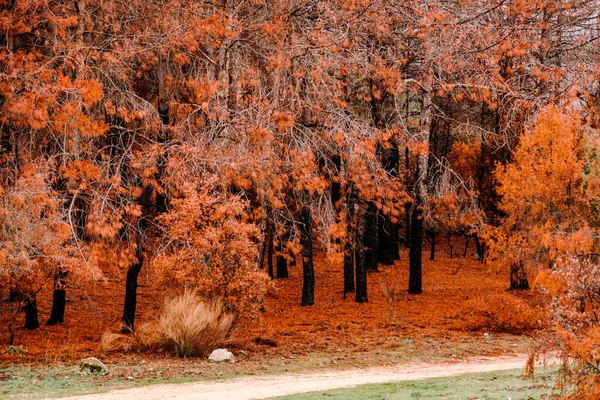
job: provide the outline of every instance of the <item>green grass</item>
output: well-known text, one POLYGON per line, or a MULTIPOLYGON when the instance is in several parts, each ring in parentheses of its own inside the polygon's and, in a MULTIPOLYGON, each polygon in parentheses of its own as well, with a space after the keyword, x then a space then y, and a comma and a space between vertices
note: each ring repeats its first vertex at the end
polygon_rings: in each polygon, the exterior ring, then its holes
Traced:
MULTIPOLYGON (((114 389, 141 386, 156 383, 181 383, 196 380, 190 377, 174 378, 133 377, 120 372, 118 367, 113 369, 110 377, 91 374, 79 373, 79 366, 61 366, 38 368, 33 369, 27 366, 18 366, 15 365, 0 369, 0 399, 6 400, 39 399, 50 397, 60 397, 103 392, 114 389)), ((131 374, 131 368, 127 368, 127 372, 131 374)))
POLYGON ((443 378, 438 378, 416 381, 367 385, 346 389, 340 389, 281 397, 276 397, 277 400, 322 400, 327 399, 362 400, 419 400, 424 399, 463 400, 475 399, 488 400, 496 399, 508 400, 550 399, 556 375, 555 370, 548 368, 538 369, 534 379, 522 378, 523 369, 479 374, 469 374, 455 377, 443 378))

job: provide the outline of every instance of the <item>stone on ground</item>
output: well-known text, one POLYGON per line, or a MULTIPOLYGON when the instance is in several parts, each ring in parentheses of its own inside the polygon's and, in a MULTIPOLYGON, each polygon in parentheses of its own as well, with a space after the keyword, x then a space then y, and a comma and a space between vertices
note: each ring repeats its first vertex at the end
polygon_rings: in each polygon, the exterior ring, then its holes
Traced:
POLYGON ((82 359, 80 362, 80 372, 87 372, 95 374, 99 374, 103 375, 108 374, 108 369, 105 364, 96 358, 92 357, 90 358, 82 359))
POLYGON ((210 362, 223 363, 234 363, 235 361, 234 355, 229 351, 226 349, 217 349, 212 352, 208 358, 209 363, 210 362))

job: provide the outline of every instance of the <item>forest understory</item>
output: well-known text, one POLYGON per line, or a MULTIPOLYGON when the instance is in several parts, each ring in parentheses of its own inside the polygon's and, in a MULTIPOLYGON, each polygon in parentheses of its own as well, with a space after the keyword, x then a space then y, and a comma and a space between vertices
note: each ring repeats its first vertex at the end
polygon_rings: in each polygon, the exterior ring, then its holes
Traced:
MULTIPOLYGON (((546 326, 545 295, 534 289, 527 291, 509 291, 509 276, 475 259, 475 244, 471 241, 466 258, 459 254, 450 259, 447 244, 438 247, 435 261, 424 260, 424 292, 418 295, 409 295, 405 290, 408 278, 407 249, 401 248, 401 260, 390 266, 379 266, 379 271, 368 273, 368 303, 355 303, 353 293, 343 300, 343 271, 337 266, 329 264, 320 252, 315 257, 316 282, 314 306, 302 307, 300 301, 302 286, 301 268, 291 266, 289 279, 274 279, 275 285, 265 299, 264 309, 255 321, 241 321, 224 345, 235 353, 238 363, 225 369, 237 373, 267 369, 328 368, 380 365, 412 360, 457 360, 467 357, 529 351, 534 336, 541 337, 546 326)), ((105 276, 105 280, 74 288, 69 293, 64 324, 52 326, 41 325, 37 330, 17 329, 15 345, 24 349, 13 353, 2 352, 0 359, 4 366, 14 363, 33 365, 75 364, 84 357, 98 357, 110 365, 133 366, 146 362, 163 366, 162 374, 182 376, 204 373, 191 367, 205 358, 183 358, 167 354, 131 351, 101 352, 98 345, 104 332, 119 332, 124 283, 116 277, 105 276)), ((162 304, 165 290, 152 280, 152 268, 141 271, 138 295, 138 318, 141 323, 154 319, 162 304)), ((53 292, 49 288, 40 292, 38 303, 40 321, 49 316, 53 292)), ((465 238, 454 238, 454 251, 465 248, 465 238)), ((0 348, 8 348, 8 333, 5 328, 0 348)), ((19 320, 14 325, 21 327, 23 322, 19 320)))

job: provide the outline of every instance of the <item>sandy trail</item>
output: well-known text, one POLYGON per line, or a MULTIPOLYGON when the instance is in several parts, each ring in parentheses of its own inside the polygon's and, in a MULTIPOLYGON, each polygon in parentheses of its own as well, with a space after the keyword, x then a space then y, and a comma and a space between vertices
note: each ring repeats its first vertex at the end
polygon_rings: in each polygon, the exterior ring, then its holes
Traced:
POLYGON ((438 364, 424 363, 399 364, 394 366, 340 371, 323 371, 312 373, 245 377, 219 381, 209 381, 178 384, 161 384, 121 390, 114 390, 106 393, 73 397, 68 399, 75 400, 169 400, 177 399, 198 400, 215 400, 230 399, 240 400, 261 399, 276 396, 351 387, 366 384, 393 382, 452 376, 470 373, 477 373, 524 368, 528 355, 516 355, 473 359, 467 362, 438 364))

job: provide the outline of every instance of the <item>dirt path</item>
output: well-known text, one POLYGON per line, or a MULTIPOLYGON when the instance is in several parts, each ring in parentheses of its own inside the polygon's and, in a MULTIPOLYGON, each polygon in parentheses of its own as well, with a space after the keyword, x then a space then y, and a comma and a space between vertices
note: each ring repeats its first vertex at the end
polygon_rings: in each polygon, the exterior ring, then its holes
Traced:
POLYGON ((199 400, 217 400, 228 399, 243 400, 258 399, 299 393, 351 387, 366 384, 393 382, 459 375, 469 373, 479 373, 520 368, 524 368, 527 358, 525 354, 499 357, 474 359, 467 362, 438 364, 418 363, 405 364, 387 367, 310 373, 301 374, 235 378, 230 380, 179 384, 164 384, 112 391, 107 393, 73 397, 68 399, 75 400, 170 400, 176 399, 199 400))

